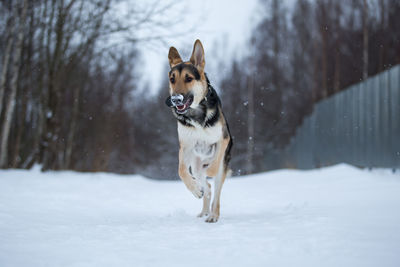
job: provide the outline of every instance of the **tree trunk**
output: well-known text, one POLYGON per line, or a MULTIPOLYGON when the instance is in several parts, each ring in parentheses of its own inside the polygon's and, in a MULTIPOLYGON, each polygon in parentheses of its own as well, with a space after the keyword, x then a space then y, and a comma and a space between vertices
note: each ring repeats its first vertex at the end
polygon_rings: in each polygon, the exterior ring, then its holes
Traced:
POLYGON ((14 168, 18 167, 19 164, 21 160, 20 151, 21 142, 22 136, 24 130, 24 126, 26 117, 26 109, 28 97, 27 98, 26 88, 22 88, 22 97, 21 110, 16 123, 17 123, 17 129, 16 138, 12 155, 11 163, 11 167, 14 168))
MULTIPOLYGON (((318 79, 319 73, 319 69, 317 53, 313 52, 315 53, 312 53, 313 71, 313 78, 312 93, 312 97, 313 103, 316 103, 319 98, 319 83, 318 79)), ((318 45, 316 40, 314 39, 313 43, 313 47, 314 51, 317 51, 318 49, 318 45)))
POLYGON ((341 34, 340 21, 341 11, 340 2, 336 2, 335 9, 336 12, 335 17, 335 29, 336 33, 335 48, 335 60, 334 77, 334 81, 333 85, 335 93, 339 92, 341 88, 340 87, 340 58, 341 34))
POLYGON ((322 55, 321 59, 322 73, 322 94, 321 98, 324 99, 328 96, 327 79, 327 70, 328 72, 327 65, 327 31, 326 27, 328 26, 323 26, 322 31, 322 55))
POLYGON ((70 127, 68 134, 65 151, 65 154, 64 169, 68 169, 71 168, 71 162, 73 143, 75 133, 77 124, 79 111, 80 95, 80 87, 77 85, 74 89, 73 96, 73 100, 72 115, 70 127))
POLYGON ((247 163, 246 172, 247 174, 251 174, 253 171, 254 166, 253 161, 254 161, 253 157, 254 149, 254 137, 255 133, 254 128, 254 78, 254 72, 253 72, 249 74, 248 83, 248 120, 248 126, 247 124, 248 129, 247 160, 246 158, 247 163))
POLYGON ((367 0, 363 0, 363 80, 367 79, 368 77, 368 31, 368 5, 367 0))
MULTIPOLYGON (((379 35, 382 41, 382 42, 386 39, 384 38, 385 26, 385 4, 384 0, 380 0, 379 2, 380 10, 380 24, 379 35)), ((379 50, 378 69, 378 73, 384 70, 384 64, 385 48, 386 44, 385 43, 380 45, 379 50)))
MULTIPOLYGON (((58 169, 58 161, 59 159, 57 149, 57 145, 60 133, 60 128, 59 115, 58 113, 61 96, 59 81, 59 70, 61 63, 62 51, 64 36, 64 26, 67 10, 64 9, 62 0, 58 9, 57 20, 55 26, 56 41, 53 53, 50 55, 48 54, 49 59, 48 60, 48 80, 49 78, 48 87, 48 103, 46 115, 46 130, 44 133, 44 141, 46 145, 44 152, 43 163, 43 170, 54 169, 58 169)), ((52 12, 56 9, 56 5, 53 1, 52 12)))
POLYGON ((16 100, 17 86, 19 71, 20 60, 22 49, 24 34, 24 29, 27 10, 28 5, 28 1, 24 0, 23 5, 22 12, 20 17, 18 33, 16 43, 16 47, 13 59, 13 66, 12 71, 13 75, 10 84, 10 94, 7 103, 5 111, 4 125, 2 131, 0 147, 0 167, 7 167, 8 161, 7 157, 8 151, 8 142, 12 119, 16 100))
MULTIPOLYGON (((24 66, 22 74, 26 77, 27 80, 22 87, 21 93, 22 97, 22 103, 19 104, 21 109, 17 123, 17 131, 15 144, 13 153, 12 164, 11 163, 12 168, 17 168, 20 164, 23 156, 20 152, 21 142, 23 142, 22 137, 25 131, 25 124, 27 112, 27 107, 28 99, 31 98, 31 92, 30 88, 31 84, 33 84, 31 71, 33 67, 32 62, 33 48, 34 26, 35 28, 34 17, 34 11, 33 4, 31 1, 29 4, 29 23, 27 24, 29 28, 28 39, 26 47, 24 51, 23 55, 25 55, 22 60, 24 62, 23 66, 24 66)), ((20 96, 17 97, 20 98, 20 96)))
POLYGON ((8 34, 6 47, 4 51, 3 57, 2 70, 0 78, 0 115, 1 115, 3 108, 3 101, 5 89, 6 80, 9 62, 10 62, 10 57, 14 34, 15 28, 15 21, 12 15, 8 20, 7 27, 5 32, 8 34))
POLYGON ((335 62, 334 79, 334 92, 337 93, 340 91, 340 55, 338 49, 335 54, 335 62))

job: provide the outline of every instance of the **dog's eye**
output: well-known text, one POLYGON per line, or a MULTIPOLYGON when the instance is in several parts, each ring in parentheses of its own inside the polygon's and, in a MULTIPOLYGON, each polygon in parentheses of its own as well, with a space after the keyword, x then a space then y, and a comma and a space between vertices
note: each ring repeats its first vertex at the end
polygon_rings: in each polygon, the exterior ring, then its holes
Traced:
POLYGON ((185 78, 185 82, 187 82, 187 83, 192 81, 194 79, 192 77, 186 76, 185 78))
POLYGON ((175 82, 175 78, 173 77, 172 78, 171 76, 170 81, 173 85, 175 82))

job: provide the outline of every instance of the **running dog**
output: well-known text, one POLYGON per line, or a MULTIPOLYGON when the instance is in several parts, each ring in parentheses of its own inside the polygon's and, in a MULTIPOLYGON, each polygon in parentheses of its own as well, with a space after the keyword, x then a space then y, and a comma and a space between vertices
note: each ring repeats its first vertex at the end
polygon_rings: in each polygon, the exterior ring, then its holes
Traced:
POLYGON ((192 54, 189 61, 183 62, 176 48, 170 47, 168 56, 170 68, 169 75, 169 96, 166 101, 167 106, 171 108, 173 114, 177 120, 178 135, 180 147, 179 152, 179 175, 186 186, 197 198, 203 198, 203 207, 199 217, 208 216, 205 222, 217 222, 220 215, 220 194, 225 179, 231 172, 228 167, 232 145, 232 140, 227 122, 221 108, 221 102, 215 90, 211 85, 204 70, 205 64, 204 50, 200 40, 195 40, 192 54), (207 181, 207 177, 215 177, 214 190, 214 197, 210 211, 211 186, 207 181))

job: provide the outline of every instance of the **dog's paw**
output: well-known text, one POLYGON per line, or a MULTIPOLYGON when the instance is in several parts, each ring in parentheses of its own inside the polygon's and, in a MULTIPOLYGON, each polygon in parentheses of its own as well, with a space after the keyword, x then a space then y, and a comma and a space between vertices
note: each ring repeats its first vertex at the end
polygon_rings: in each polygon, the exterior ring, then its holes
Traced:
POLYGON ((205 221, 205 222, 212 223, 216 223, 218 221, 219 217, 218 215, 214 214, 210 214, 209 216, 205 221))
POLYGON ((209 211, 203 211, 196 216, 200 218, 206 216, 209 214, 209 211))
POLYGON ((193 186, 191 191, 195 197, 200 199, 201 198, 204 196, 204 191, 203 187, 202 187, 199 185, 195 183, 193 186))

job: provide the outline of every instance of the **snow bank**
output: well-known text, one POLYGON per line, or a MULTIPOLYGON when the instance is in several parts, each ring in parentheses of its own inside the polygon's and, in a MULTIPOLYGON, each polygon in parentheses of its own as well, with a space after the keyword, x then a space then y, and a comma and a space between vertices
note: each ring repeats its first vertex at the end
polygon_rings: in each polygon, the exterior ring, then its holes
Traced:
POLYGON ((122 176, 110 174, 85 174, 70 172, 56 172, 40 173, 37 167, 30 171, 12 170, 0 171, 0 266, 183 266, 387 266, 400 266, 400 175, 386 170, 369 171, 357 169, 347 165, 338 165, 333 167, 311 171, 283 170, 237 178, 228 179, 223 189, 221 203, 221 220, 215 224, 208 224, 195 216, 201 209, 202 201, 194 199, 181 182, 177 181, 164 182, 148 180, 139 176, 122 176))

